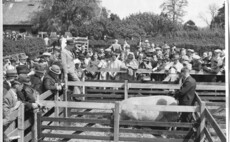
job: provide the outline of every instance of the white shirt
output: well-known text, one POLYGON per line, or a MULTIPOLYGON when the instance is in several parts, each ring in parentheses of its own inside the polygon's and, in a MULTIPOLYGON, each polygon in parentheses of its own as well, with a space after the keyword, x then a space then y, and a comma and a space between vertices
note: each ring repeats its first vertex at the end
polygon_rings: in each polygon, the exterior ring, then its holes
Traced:
POLYGON ((169 64, 165 66, 165 70, 168 70, 170 74, 171 73, 174 73, 181 72, 181 70, 183 67, 183 65, 179 62, 178 61, 175 65, 174 62, 170 62, 169 64), (176 68, 173 68, 174 67, 176 68))

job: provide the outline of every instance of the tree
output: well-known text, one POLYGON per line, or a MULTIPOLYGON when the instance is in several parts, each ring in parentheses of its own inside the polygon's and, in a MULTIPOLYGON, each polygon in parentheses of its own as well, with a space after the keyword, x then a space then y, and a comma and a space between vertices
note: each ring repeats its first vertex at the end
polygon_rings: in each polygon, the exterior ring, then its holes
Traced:
POLYGON ((33 20, 34 26, 39 29, 42 30, 49 31, 62 32, 71 31, 71 30, 81 26, 90 22, 100 13, 100 8, 97 4, 97 0, 43 0, 43 10, 36 14, 35 18, 33 20))
POLYGON ((188 1, 186 0, 167 0, 162 4, 161 4, 160 8, 162 8, 162 13, 166 14, 173 22, 174 23, 181 22, 183 21, 182 18, 185 14, 186 12, 185 13, 184 8, 188 5, 188 1))
POLYGON ((225 4, 223 4, 223 8, 222 6, 218 11, 217 15, 212 19, 210 27, 211 29, 216 28, 220 28, 224 29, 225 25, 225 4))
POLYGON ((185 28, 183 29, 187 31, 198 30, 197 26, 194 24, 196 23, 191 20, 189 20, 184 24, 183 28, 185 28))
POLYGON ((207 15, 203 13, 199 13, 199 18, 204 21, 207 25, 209 27, 210 26, 212 21, 217 14, 218 12, 218 7, 216 3, 212 3, 214 4, 210 4, 208 7, 208 9, 207 14, 210 16, 207 16, 207 15))

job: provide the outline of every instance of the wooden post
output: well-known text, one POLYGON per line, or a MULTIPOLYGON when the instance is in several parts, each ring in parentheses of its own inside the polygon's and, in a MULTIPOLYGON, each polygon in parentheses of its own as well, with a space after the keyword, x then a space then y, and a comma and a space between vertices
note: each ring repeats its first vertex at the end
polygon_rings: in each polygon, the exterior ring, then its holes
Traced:
MULTIPOLYGON (((82 88, 82 94, 85 94, 86 90, 85 92, 85 85, 83 85, 82 88)), ((83 73, 83 76, 82 81, 85 82, 85 73, 83 73)), ((85 101, 85 97, 83 97, 82 100, 85 101)))
POLYGON ((33 135, 31 136, 33 136, 32 140, 33 142, 37 142, 38 141, 37 138, 37 116, 38 110, 35 110, 34 113, 34 121, 32 133, 33 135))
POLYGON ((205 124, 205 102, 202 101, 200 107, 200 115, 201 113, 200 118, 200 126, 198 132, 199 141, 202 142, 204 141, 205 136, 204 132, 205 124))
POLYGON ((42 125, 41 118, 42 116, 40 112, 38 112, 37 115, 37 141, 40 142, 41 140, 41 135, 42 131, 41 126, 42 125))
MULTIPOLYGON (((59 116, 59 107, 56 106, 57 101, 58 101, 59 94, 58 90, 57 93, 55 95, 55 117, 58 118, 59 116)), ((54 125, 58 126, 59 123, 57 122, 55 122, 54 125)))
POLYGON ((120 103, 119 102, 115 102, 115 106, 114 117, 114 142, 119 142, 119 128, 120 114, 119 115, 120 103))
POLYGON ((124 93, 124 98, 125 100, 128 99, 128 80, 125 80, 125 85, 124 90, 125 88, 124 93))
MULTIPOLYGON (((65 79, 64 77, 65 81, 65 85, 64 98, 67 103, 68 100, 67 94, 68 88, 68 84, 67 86, 68 80, 68 76, 69 75, 65 74, 65 79)), ((68 113, 67 106, 65 108, 65 117, 67 118, 68 117, 68 113)))
POLYGON ((24 119, 25 121, 24 117, 24 113, 25 107, 24 109, 24 104, 22 103, 20 107, 19 108, 18 114, 19 112, 18 117, 18 127, 20 139, 19 138, 18 142, 24 142, 24 119))

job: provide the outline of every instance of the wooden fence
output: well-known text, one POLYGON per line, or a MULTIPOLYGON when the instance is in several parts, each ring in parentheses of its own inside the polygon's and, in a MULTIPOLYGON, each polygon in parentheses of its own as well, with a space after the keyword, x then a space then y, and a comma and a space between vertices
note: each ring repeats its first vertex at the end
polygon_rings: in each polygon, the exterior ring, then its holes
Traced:
MULTIPOLYGON (((196 129, 202 132, 203 128, 199 127, 198 120, 190 123, 170 122, 137 121, 131 120, 120 120, 120 116, 119 112, 120 106, 119 102, 113 103, 104 103, 82 102, 59 102, 55 104, 51 101, 42 101, 46 106, 53 107, 66 107, 74 109, 84 109, 84 111, 77 112, 78 115, 74 117, 45 117, 38 113, 38 139, 44 142, 49 141, 49 138, 55 138, 56 141, 67 141, 71 139, 76 139, 99 140, 113 140, 117 142, 120 141, 167 141, 163 138, 158 138, 152 137, 148 138, 144 137, 122 136, 125 133, 133 134, 136 135, 141 134, 158 135, 165 134, 169 136, 181 136, 181 138, 170 139, 170 141, 177 142, 189 141, 193 141, 194 137, 199 136, 194 129, 196 129), (167 127, 188 128, 190 129, 186 131, 177 130, 171 131, 167 127), (106 117, 95 117, 95 115, 111 116, 111 112, 113 112, 112 119, 106 119, 106 117), (110 133, 106 135, 99 135, 87 134, 87 132, 104 133, 110 133), (110 112, 91 112, 96 109, 106 110, 110 112), (57 125, 45 125, 45 123, 49 123, 51 122, 58 122, 57 125), (163 127, 160 130, 156 129, 147 129, 150 127, 163 127), (78 124, 83 123, 81 126, 74 126, 74 122, 78 124), (98 124, 106 127, 92 127, 98 124), (94 117, 87 118, 86 115, 94 115, 94 117), (66 122, 70 123, 70 125, 60 125, 66 122), (54 131, 47 133, 46 130, 54 130, 54 131), (130 129, 130 127, 139 127, 136 129, 130 129), (64 132, 64 134, 59 132, 60 130, 64 132)), ((174 112, 196 112, 201 113, 201 106, 155 106, 154 109, 155 111, 174 112)))

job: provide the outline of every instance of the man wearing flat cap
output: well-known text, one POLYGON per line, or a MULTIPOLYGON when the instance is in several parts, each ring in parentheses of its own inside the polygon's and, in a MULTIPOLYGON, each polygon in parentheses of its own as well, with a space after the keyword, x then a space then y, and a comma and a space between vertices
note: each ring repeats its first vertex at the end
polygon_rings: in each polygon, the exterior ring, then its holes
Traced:
POLYGON ((4 89, 9 90, 11 86, 11 82, 13 81, 18 77, 17 70, 13 69, 15 70, 7 70, 6 73, 6 78, 3 82, 3 88, 6 88, 4 89))
POLYGON ((45 66, 42 64, 35 64, 35 69, 34 67, 35 71, 35 74, 31 76, 31 83, 32 83, 31 87, 37 91, 38 91, 39 95, 40 94, 44 93, 42 91, 42 83, 44 76, 46 72, 46 66, 45 66))
POLYGON ((23 83, 23 89, 22 87, 21 93, 21 95, 19 91, 20 96, 19 94, 19 96, 23 103, 25 103, 25 107, 27 112, 33 113, 33 110, 38 108, 40 104, 39 103, 38 101, 37 103, 37 96, 40 94, 30 86, 33 84, 31 84, 30 77, 26 74, 20 74, 18 78, 18 80, 22 85, 23 83))

